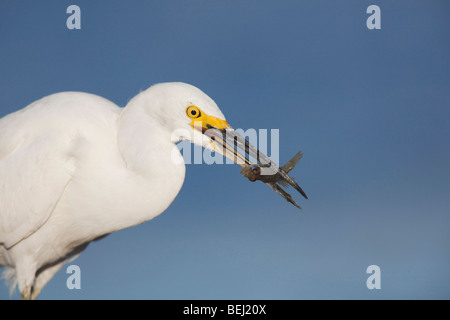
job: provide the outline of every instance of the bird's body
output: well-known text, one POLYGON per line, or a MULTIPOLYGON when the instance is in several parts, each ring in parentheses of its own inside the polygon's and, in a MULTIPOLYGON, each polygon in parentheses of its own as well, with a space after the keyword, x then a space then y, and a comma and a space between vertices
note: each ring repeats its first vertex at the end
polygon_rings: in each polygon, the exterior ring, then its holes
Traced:
MULTIPOLYGON (((156 111, 160 106, 151 104, 161 96, 160 92, 155 96, 151 95, 157 90, 151 88, 137 96, 123 109, 103 98, 88 93, 67 92, 50 95, 0 120, 0 266, 9 267, 5 275, 17 281, 23 297, 34 298, 48 281, 68 259, 77 254, 90 242, 109 233, 147 221, 162 213, 171 203, 181 188, 185 174, 185 164, 170 159, 178 150, 170 136, 173 128, 164 125, 164 119, 158 119, 162 111, 156 111), (152 109, 158 116, 152 116, 152 109)), ((193 91, 193 100, 199 90, 184 84, 173 84, 180 91, 193 91)))

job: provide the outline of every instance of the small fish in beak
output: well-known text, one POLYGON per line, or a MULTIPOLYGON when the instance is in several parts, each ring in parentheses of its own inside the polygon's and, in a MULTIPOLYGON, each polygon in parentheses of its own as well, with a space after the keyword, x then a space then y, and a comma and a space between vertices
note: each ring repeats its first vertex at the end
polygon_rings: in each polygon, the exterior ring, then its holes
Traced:
POLYGON ((267 165, 261 164, 255 164, 245 165, 240 173, 253 182, 259 180, 263 182, 295 206, 300 209, 302 208, 293 200, 291 195, 281 188, 280 184, 285 187, 290 185, 294 187, 305 199, 309 199, 305 193, 297 183, 287 174, 298 164, 303 154, 299 152, 287 163, 283 166, 277 169, 279 170, 273 174, 269 175, 265 175, 261 174, 263 168, 267 167, 267 165))
POLYGON ((210 126, 204 133, 213 139, 216 146, 215 149, 225 156, 232 160, 244 168, 240 172, 251 181, 259 180, 263 182, 299 209, 302 209, 293 199, 291 195, 281 188, 281 186, 286 187, 290 185, 296 189, 305 199, 308 199, 307 195, 288 173, 296 166, 302 157, 302 153, 298 153, 287 163, 283 166, 279 167, 269 159, 266 155, 262 153, 234 130, 230 127, 220 130, 210 126), (251 157, 256 159, 256 163, 252 163, 249 159, 251 157), (242 153, 238 152, 239 149, 242 153))

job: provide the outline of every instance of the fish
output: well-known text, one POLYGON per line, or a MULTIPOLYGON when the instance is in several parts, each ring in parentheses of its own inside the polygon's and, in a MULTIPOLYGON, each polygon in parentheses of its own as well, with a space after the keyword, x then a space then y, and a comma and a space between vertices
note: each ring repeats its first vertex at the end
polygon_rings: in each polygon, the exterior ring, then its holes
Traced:
POLYGON ((266 164, 246 164, 242 169, 240 173, 254 183, 256 181, 261 181, 287 200, 289 202, 301 210, 301 206, 293 199, 291 195, 284 190, 281 186, 286 187, 291 186, 301 194, 305 199, 309 199, 307 195, 294 179, 287 174, 298 164, 302 157, 303 153, 299 152, 284 165, 274 170, 272 163, 266 164), (263 172, 265 168, 272 168, 272 171, 268 174, 263 172))
POLYGON ((309 199, 307 195, 288 173, 298 164, 302 157, 302 153, 300 151, 284 165, 280 167, 267 156, 261 152, 246 139, 237 133, 234 129, 230 127, 226 129, 220 130, 211 127, 205 131, 205 135, 209 136, 213 142, 213 149, 222 148, 221 154, 237 163, 242 167, 241 174, 253 182, 258 180, 263 182, 297 208, 302 209, 299 204, 295 202, 291 195, 285 191, 282 187, 293 186, 305 199, 309 199), (250 158, 255 159, 253 164, 250 160, 250 158))

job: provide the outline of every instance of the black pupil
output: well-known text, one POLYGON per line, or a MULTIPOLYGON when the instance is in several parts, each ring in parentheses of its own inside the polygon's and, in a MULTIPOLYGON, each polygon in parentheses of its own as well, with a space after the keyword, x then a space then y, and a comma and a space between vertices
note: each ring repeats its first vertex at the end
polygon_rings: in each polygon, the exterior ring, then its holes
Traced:
POLYGON ((192 110, 191 113, 192 116, 194 116, 198 113, 194 110, 192 110))

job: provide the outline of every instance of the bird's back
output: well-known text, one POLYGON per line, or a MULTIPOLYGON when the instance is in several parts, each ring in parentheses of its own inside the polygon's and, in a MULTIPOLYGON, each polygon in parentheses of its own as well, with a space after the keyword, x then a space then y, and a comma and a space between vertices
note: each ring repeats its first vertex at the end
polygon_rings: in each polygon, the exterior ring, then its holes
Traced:
POLYGON ((17 142, 23 139, 37 139, 42 134, 50 133, 59 134, 69 134, 70 131, 83 129, 108 127, 117 120, 121 110, 118 106, 108 100, 96 95, 79 92, 63 92, 47 96, 30 104, 29 106, 10 114, 0 119, 0 160, 7 155, 18 146, 17 142))

